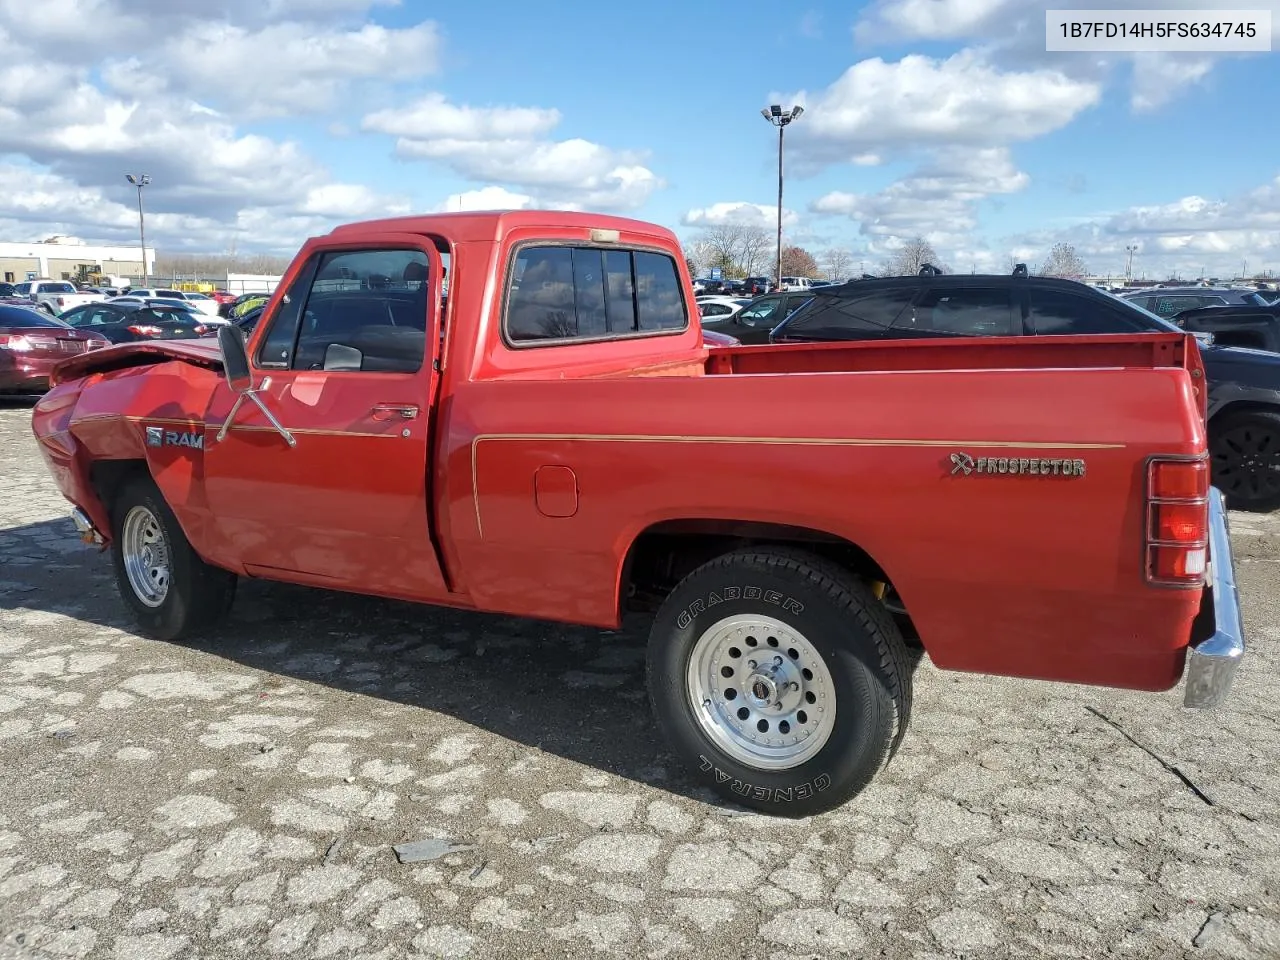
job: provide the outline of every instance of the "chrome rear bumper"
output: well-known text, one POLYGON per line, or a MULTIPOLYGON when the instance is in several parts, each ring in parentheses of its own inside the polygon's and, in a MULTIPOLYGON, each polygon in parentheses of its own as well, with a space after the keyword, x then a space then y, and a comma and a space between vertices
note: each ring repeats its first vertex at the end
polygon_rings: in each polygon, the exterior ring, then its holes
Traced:
POLYGON ((86 543, 101 545, 105 540, 94 526, 92 521, 86 513, 80 508, 76 506, 71 513, 71 517, 81 540, 86 543))
POLYGON ((1220 491, 1212 487, 1209 498, 1209 559, 1208 582, 1200 616, 1196 619, 1192 645, 1188 647, 1185 677, 1184 707, 1201 709, 1219 706, 1228 696, 1235 673, 1244 655, 1245 641, 1236 584, 1226 508, 1220 491))

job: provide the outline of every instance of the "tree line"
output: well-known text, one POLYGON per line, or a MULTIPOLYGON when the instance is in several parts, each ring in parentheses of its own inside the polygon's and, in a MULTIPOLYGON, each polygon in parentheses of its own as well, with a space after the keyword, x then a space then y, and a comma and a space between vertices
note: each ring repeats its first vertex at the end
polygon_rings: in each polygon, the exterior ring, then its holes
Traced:
MULTIPOLYGON (((693 276, 704 276, 717 267, 725 278, 742 278, 750 276, 772 277, 776 269, 777 246, 772 233, 759 225, 725 224, 703 229, 685 248, 688 267, 693 276)), ((874 264, 856 260, 852 251, 837 247, 825 250, 818 256, 797 245, 782 245, 782 276, 797 276, 840 281, 860 277, 864 272, 873 276, 900 276, 917 274, 926 263, 946 273, 955 272, 941 258, 931 243, 921 235, 906 241, 883 262, 874 264)), ((1081 280, 1088 276, 1088 266, 1070 243, 1054 244, 1045 260, 1031 271, 1039 275, 1081 280)), ((1011 258, 1009 271, 1015 266, 1011 258)))
POLYGON ((222 279, 229 273, 277 276, 283 274, 291 261, 291 257, 272 255, 263 253, 232 256, 223 254, 157 254, 152 272, 157 277, 181 278, 222 279))

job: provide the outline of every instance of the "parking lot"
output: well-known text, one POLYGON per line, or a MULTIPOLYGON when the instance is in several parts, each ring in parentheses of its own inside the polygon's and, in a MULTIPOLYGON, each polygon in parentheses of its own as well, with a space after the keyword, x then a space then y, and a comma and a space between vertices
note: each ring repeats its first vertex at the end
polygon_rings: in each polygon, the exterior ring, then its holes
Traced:
POLYGON ((1280 516, 1231 515, 1250 650, 1228 705, 1210 713, 1183 712, 1180 688, 1159 696, 937 672, 926 659, 918 670, 913 724, 895 762, 852 804, 810 821, 779 821, 727 808, 690 787, 652 728, 642 672, 644 623, 617 634, 412 606, 257 582, 242 584, 231 624, 199 644, 171 645, 133 635, 105 557, 80 543, 30 435, 30 404, 0 404, 0 752, 0 957, 336 957, 340 958, 581 956, 769 958, 884 957, 1280 957, 1280 516), (434 839, 436 858, 400 863, 394 845, 434 839))

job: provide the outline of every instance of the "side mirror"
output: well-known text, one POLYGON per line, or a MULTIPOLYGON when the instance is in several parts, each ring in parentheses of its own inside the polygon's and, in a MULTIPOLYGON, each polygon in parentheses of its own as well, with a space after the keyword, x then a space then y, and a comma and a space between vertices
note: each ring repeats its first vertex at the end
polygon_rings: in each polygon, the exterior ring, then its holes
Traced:
POLYGON ((252 390, 252 376, 243 332, 236 323, 219 325, 218 340, 225 376, 232 391, 238 394, 245 394, 252 390))

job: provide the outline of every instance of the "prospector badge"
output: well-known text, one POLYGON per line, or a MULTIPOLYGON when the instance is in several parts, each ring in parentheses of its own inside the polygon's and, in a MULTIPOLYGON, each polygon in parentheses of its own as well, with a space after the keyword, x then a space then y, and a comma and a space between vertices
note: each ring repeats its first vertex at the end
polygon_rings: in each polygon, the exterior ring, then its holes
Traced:
POLYGON ((1077 478, 1086 476, 1086 463, 1083 459, 1024 457, 976 457, 964 452, 950 453, 951 476, 992 475, 1006 475, 1060 477, 1077 478))

